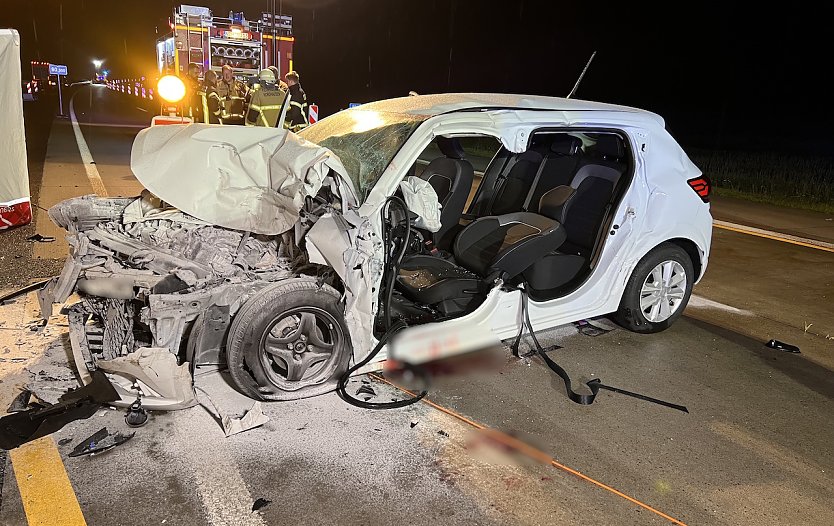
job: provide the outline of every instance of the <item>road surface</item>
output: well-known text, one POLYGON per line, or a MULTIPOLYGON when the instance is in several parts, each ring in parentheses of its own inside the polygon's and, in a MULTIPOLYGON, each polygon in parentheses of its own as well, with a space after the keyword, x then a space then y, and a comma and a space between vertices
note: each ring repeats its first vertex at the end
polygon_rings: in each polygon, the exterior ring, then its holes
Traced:
MULTIPOLYGON (((541 333, 542 344, 563 346, 550 354, 578 380, 600 377, 604 383, 688 406, 689 414, 605 391, 591 407, 568 402, 561 384, 537 359, 515 359, 504 349, 496 354, 497 365, 491 371, 437 377, 429 401, 403 410, 373 412, 350 407, 333 394, 302 401, 264 405, 270 423, 227 439, 208 411, 200 406, 179 412, 158 413, 126 443, 100 456, 71 458, 66 455, 76 443, 103 427, 127 432, 121 411, 107 410, 53 434, 60 457, 35 452, 13 458, 4 471, 0 524, 25 524, 58 502, 70 517, 93 524, 608 524, 834 524, 834 492, 830 484, 834 461, 834 339, 834 285, 832 252, 716 228, 710 267, 683 319, 665 333, 643 337, 619 329, 591 338, 571 326, 541 333), (771 337, 800 345, 803 354, 787 354, 762 345, 771 337), (253 513, 256 498, 272 501, 253 513)), ((135 107, 134 100, 99 87, 80 87, 73 108, 107 195, 132 195, 140 189, 128 168, 131 139, 149 116, 135 107)), ((65 343, 64 328, 54 323, 33 337, 28 325, 35 317, 36 302, 31 296, 0 309, 3 366, 0 402, 6 403, 24 377, 23 368, 46 361, 65 343)), ((55 122, 47 151, 40 205, 46 208, 61 198, 93 192, 70 122, 55 122)), ((238 412, 248 407, 217 374, 197 378, 217 404, 238 412)), ((802 227, 823 219, 798 215, 788 233, 821 240, 802 227)), ((370 377, 379 401, 398 395, 396 389, 370 377)), ((35 246, 42 257, 61 258, 59 242, 35 246)), ((739 223, 747 217, 728 204, 728 219, 739 223)), ((37 219, 38 231, 51 234, 42 212, 37 219)), ((756 219, 751 226, 771 227, 756 219)))

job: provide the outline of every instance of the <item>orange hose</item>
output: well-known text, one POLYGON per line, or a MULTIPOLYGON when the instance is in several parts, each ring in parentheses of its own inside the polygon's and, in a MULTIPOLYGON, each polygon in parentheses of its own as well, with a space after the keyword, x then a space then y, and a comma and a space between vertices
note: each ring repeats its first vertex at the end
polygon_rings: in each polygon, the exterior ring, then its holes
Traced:
MULTIPOLYGON (((551 465, 556 468, 560 469, 622 498, 679 526, 687 526, 686 524, 614 488, 556 461, 552 456, 518 439, 498 430, 493 429, 472 420, 449 409, 439 405, 424 397, 422 402, 446 414, 463 422, 476 429, 486 432, 495 440, 537 461, 551 465)), ((372 378, 389 385, 411 396, 416 396, 412 392, 374 373, 368 373, 372 378)))

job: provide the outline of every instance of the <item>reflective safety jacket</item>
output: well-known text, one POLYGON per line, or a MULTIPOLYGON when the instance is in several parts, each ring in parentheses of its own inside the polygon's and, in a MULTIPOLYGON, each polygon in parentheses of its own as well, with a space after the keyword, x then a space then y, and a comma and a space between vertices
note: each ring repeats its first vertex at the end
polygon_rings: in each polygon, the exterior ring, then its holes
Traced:
POLYGON ((295 84, 289 88, 290 104, 286 117, 285 126, 294 131, 302 129, 308 126, 307 110, 308 106, 306 94, 299 84, 295 84))
POLYGON ((204 117, 203 117, 201 101, 201 95, 202 87, 198 79, 188 76, 184 79, 184 83, 186 86, 186 93, 185 102, 187 106, 184 108, 185 116, 191 117, 193 122, 202 122, 204 117))
POLYGON ((255 84, 249 93, 250 97, 248 108, 246 114, 246 125, 251 126, 274 127, 276 126, 286 94, 275 83, 264 83, 260 84, 255 84))
POLYGON ((222 124, 243 124, 244 120, 245 99, 248 90, 247 86, 234 78, 230 84, 220 79, 217 84, 217 93, 221 102, 221 109, 220 120, 222 124))
POLYGON ((201 122, 209 124, 220 124, 220 117, 222 104, 220 98, 214 85, 204 83, 199 92, 201 103, 201 114, 202 118, 201 122))

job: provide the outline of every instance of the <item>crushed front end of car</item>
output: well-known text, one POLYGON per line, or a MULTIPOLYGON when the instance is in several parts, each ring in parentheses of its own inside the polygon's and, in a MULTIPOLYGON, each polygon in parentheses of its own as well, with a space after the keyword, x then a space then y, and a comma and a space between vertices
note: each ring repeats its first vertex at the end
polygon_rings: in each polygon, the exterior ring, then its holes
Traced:
MULTIPOLYGON (((270 285, 287 280, 306 279, 344 291, 338 276, 329 267, 311 262, 306 251, 296 244, 322 216, 341 217, 342 208, 354 204, 351 185, 336 173, 343 170, 338 159, 326 150, 282 130, 224 129, 210 126, 192 125, 152 128, 141 132, 133 146, 131 165, 135 175, 148 190, 134 198, 77 197, 59 203, 49 210, 51 220, 66 230, 71 252, 60 276, 50 281, 38 294, 44 319, 52 315, 54 303, 63 304, 68 320, 74 362, 85 385, 94 370, 104 370, 122 398, 117 405, 128 405, 139 396, 147 409, 175 410, 197 404, 192 382, 194 365, 225 365, 224 351, 231 321, 248 300, 270 285)), ((287 392, 284 399, 309 396, 306 389, 287 392)))

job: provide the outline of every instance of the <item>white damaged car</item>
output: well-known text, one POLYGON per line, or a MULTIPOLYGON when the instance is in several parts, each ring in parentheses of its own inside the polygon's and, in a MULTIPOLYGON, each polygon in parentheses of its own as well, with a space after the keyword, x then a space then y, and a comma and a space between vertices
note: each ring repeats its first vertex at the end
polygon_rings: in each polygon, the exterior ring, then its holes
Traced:
POLYGON ((238 389, 254 399, 285 400, 330 392, 351 364, 361 363, 379 343, 382 351, 360 371, 376 368, 387 358, 416 363, 485 347, 516 334, 522 323, 522 295, 529 297, 528 315, 536 331, 610 313, 627 329, 639 332, 663 331, 681 315, 693 287, 706 270, 711 238, 710 184, 668 133, 660 116, 632 108, 568 99, 497 94, 445 94, 384 100, 337 113, 295 135, 280 129, 188 125, 152 127, 139 133, 132 150, 131 169, 148 191, 138 198, 105 199, 88 196, 66 200, 48 211, 52 220, 67 230, 72 252, 62 273, 39 293, 44 317, 50 316, 54 303, 62 303, 69 320, 74 359, 85 382, 96 368, 108 373, 127 405, 141 392, 145 408, 174 409, 194 404, 193 367, 226 365, 238 389), (393 342, 386 342, 388 328, 406 325, 393 342))

